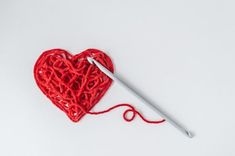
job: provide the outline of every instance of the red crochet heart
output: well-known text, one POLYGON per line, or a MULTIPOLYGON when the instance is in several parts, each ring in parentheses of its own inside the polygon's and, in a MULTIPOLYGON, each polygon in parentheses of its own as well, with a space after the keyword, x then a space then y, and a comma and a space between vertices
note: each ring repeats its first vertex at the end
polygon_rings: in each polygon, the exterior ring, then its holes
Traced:
POLYGON ((72 121, 77 122, 98 103, 110 86, 113 81, 109 78, 96 67, 88 62, 86 58, 89 56, 100 62, 104 66, 112 72, 114 71, 112 61, 106 54, 99 50, 95 49, 88 49, 76 55, 72 55, 66 51, 61 49, 53 49, 44 52, 38 59, 34 67, 34 76, 37 84, 43 93, 59 108, 67 114, 67 115, 72 121))

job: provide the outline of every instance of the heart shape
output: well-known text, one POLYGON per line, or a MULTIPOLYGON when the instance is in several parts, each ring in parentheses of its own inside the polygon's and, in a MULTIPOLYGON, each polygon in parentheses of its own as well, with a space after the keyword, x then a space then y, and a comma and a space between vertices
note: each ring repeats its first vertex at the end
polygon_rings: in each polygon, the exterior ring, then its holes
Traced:
POLYGON ((95 49, 88 49, 78 54, 73 56, 68 52, 64 50, 60 49, 54 49, 43 52, 36 62, 34 69, 34 77, 38 86, 41 90, 52 102, 54 104, 64 112, 65 112, 72 121, 77 122, 96 105, 110 87, 112 80, 103 73, 95 66, 87 61, 87 56, 92 57, 112 72, 114 72, 113 64, 110 58, 103 52, 99 50, 95 49))

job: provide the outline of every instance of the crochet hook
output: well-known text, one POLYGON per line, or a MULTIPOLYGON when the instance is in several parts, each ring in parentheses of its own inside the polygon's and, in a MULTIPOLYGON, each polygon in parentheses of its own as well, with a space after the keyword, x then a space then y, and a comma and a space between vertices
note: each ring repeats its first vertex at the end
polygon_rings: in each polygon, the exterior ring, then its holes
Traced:
POLYGON ((116 76, 102 65, 97 61, 91 57, 87 57, 88 62, 95 65, 105 74, 110 78, 118 83, 129 91, 142 101, 144 103, 154 110, 156 112, 167 121, 180 131, 185 135, 190 138, 192 138, 193 137, 192 133, 185 128, 172 118, 168 115, 158 106, 150 102, 150 101, 145 98, 131 87, 126 83, 118 77, 116 76))

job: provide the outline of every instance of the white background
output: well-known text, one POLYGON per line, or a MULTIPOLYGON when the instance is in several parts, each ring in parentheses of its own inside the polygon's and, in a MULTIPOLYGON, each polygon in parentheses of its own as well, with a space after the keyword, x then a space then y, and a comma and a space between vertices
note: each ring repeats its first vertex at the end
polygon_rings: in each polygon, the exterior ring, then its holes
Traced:
MULTIPOLYGON (((30 0, 0 0, 0 126, 0 155, 5 156, 54 156, 81 156, 85 155, 92 156, 149 155, 170 156, 174 155, 189 156, 208 156, 235 155, 235 95, 235 75, 234 71, 235 47, 235 2, 231 0, 201 0, 195 1, 179 0, 151 1, 105 0, 97 1, 40 0, 36 1, 30 0), (33 66, 39 55, 44 51, 53 48, 63 48, 75 54, 88 48, 97 48, 107 52, 114 62, 116 73, 123 77, 153 101, 195 133, 195 137, 191 139, 184 136, 168 123, 157 125, 147 125, 137 117, 132 123, 123 122, 122 115, 124 108, 96 117, 87 115, 78 123, 73 123, 45 97, 37 87, 33 78, 33 66)), ((139 108, 144 115, 151 119, 159 119, 160 117, 118 85, 114 83, 94 110, 102 110, 116 104, 124 102, 130 103, 139 108)))

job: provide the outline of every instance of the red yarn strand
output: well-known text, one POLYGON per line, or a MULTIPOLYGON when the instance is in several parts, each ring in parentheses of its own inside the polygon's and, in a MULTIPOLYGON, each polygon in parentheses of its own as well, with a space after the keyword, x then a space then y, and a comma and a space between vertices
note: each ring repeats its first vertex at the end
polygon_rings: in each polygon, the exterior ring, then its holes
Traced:
POLYGON ((161 123, 165 121, 165 119, 159 120, 150 120, 146 119, 143 115, 136 110, 132 105, 128 104, 118 104, 114 106, 102 111, 96 112, 87 112, 88 114, 95 115, 103 114, 109 112, 114 109, 118 108, 119 107, 127 107, 129 108, 125 110, 123 114, 123 119, 128 122, 131 122, 135 117, 137 115, 144 121, 147 123, 156 124, 157 124, 161 123), (127 116, 130 111, 132 114, 132 115, 129 119, 127 116))

